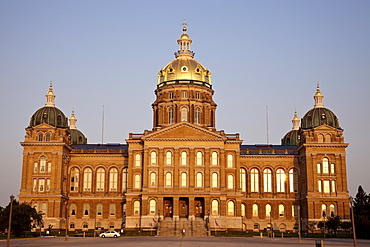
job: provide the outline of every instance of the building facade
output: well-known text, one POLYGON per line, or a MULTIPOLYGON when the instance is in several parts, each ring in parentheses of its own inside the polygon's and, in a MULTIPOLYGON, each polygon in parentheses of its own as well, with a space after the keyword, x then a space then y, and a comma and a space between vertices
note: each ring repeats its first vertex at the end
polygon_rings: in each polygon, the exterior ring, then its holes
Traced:
POLYGON ((26 130, 25 140, 21 143, 23 150, 22 182, 19 198, 21 202, 29 203, 44 214, 45 226, 52 225, 54 229, 64 229, 84 231, 95 229, 157 229, 163 235, 176 235, 182 228, 195 235, 203 236, 211 229, 261 231, 268 229, 279 231, 298 231, 298 223, 305 230, 309 220, 319 221, 328 216, 338 215, 343 219, 349 219, 349 213, 345 150, 348 145, 344 142, 343 131, 335 114, 323 106, 323 96, 318 85, 314 98, 314 108, 308 111, 300 121, 295 112, 292 122, 294 127, 282 139, 281 145, 243 145, 238 133, 230 134, 216 129, 216 104, 213 100, 213 88, 210 71, 194 59, 194 53, 190 50, 191 40, 184 25, 182 36, 177 40, 179 48, 175 55, 175 59, 159 71, 155 101, 152 105, 153 113, 153 128, 138 134, 130 133, 125 144, 88 144, 85 135, 76 128, 76 118, 73 111, 69 120, 54 104, 55 95, 51 84, 46 97, 46 104, 34 113, 26 130))

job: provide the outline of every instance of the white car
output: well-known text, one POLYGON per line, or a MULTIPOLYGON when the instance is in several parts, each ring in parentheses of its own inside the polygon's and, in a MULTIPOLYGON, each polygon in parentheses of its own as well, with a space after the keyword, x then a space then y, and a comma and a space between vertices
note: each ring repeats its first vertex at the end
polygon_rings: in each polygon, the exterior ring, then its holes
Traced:
POLYGON ((100 236, 102 238, 108 237, 112 237, 116 238, 121 236, 120 235, 118 232, 114 231, 106 231, 108 232, 101 233, 100 236))

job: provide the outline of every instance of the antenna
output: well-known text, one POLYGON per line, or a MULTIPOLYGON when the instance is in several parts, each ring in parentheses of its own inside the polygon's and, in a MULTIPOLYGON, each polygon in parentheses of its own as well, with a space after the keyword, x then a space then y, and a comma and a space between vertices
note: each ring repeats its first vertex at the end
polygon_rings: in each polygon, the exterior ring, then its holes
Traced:
POLYGON ((102 113, 102 145, 104 142, 103 143, 104 140, 104 106, 103 104, 102 113))
POLYGON ((266 131, 267 145, 269 145, 269 135, 268 120, 268 105, 266 105, 266 131))

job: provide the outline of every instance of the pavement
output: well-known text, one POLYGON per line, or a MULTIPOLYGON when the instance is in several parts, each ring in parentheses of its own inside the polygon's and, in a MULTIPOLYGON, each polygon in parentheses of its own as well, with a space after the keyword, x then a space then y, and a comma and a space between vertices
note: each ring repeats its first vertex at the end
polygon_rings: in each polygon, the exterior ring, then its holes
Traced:
MULTIPOLYGON (((10 242, 10 247, 55 247, 59 246, 82 247, 106 247, 159 247, 238 247, 242 246, 255 247, 265 246, 278 247, 291 247, 295 246, 300 247, 319 247, 314 243, 319 239, 304 239, 300 242, 295 238, 273 238, 275 239, 252 237, 196 237, 156 237, 131 237, 109 238, 94 238, 72 237, 68 238, 68 241, 61 237, 51 238, 39 238, 12 240, 10 242)), ((345 247, 354 246, 352 239, 325 239, 322 247, 345 247)), ((357 240, 357 247, 370 247, 370 240, 357 240)), ((0 240, 0 247, 5 247, 7 240, 0 240)))

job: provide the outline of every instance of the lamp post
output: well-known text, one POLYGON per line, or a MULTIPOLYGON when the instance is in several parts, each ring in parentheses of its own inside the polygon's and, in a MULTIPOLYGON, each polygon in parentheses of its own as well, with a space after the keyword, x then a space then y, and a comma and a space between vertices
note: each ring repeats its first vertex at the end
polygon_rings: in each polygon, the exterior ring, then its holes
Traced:
POLYGON ((270 235, 271 233, 270 238, 272 238, 272 232, 273 234, 272 225, 272 213, 270 210, 269 214, 270 212, 270 235))
POLYGON ((157 234, 159 237, 160 233, 160 210, 158 210, 158 214, 157 227, 157 234))
POLYGON ((354 198, 350 197, 350 200, 351 214, 352 227, 353 231, 353 241, 354 247, 357 247, 356 238, 355 223, 354 219, 353 206, 353 199, 354 198))
POLYGON ((14 197, 12 194, 10 197, 10 206, 9 221, 8 230, 7 241, 7 245, 5 246, 9 247, 10 245, 10 236, 11 230, 12 214, 12 208, 14 197))
POLYGON ((326 216, 326 212, 324 210, 323 212, 324 226, 324 238, 325 240, 325 236, 326 226, 325 228, 326 218, 325 220, 326 216))
POLYGON ((208 214, 207 227, 208 236, 212 235, 211 234, 210 229, 210 212, 208 209, 207 214, 208 214))
POLYGON ((298 204, 297 208, 298 212, 298 242, 301 242, 301 218, 300 211, 300 207, 298 204))
POLYGON ((95 209, 94 214, 95 217, 94 218, 94 238, 96 238, 96 218, 97 212, 95 209))
POLYGON ((243 232, 243 215, 241 215, 241 232, 243 232))
POLYGON ((64 241, 68 241, 68 226, 69 228, 68 223, 69 225, 68 219, 69 215, 68 208, 68 203, 69 202, 65 201, 66 209, 66 226, 65 233, 65 237, 64 241))

